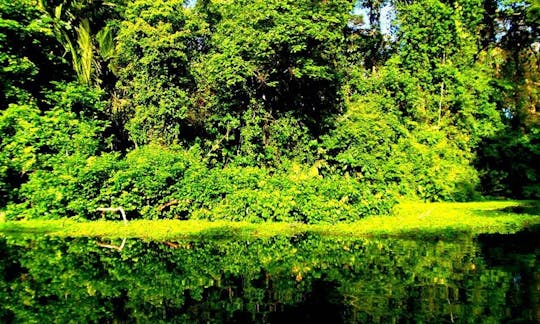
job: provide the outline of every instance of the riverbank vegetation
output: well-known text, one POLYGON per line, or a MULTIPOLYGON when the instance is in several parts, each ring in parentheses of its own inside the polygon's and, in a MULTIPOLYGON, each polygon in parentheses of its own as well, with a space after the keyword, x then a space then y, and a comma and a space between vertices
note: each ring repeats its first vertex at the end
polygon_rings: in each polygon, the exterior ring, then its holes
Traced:
MULTIPOLYGON (((404 203, 395 207, 392 216, 370 216, 352 223, 322 224, 311 224, 278 222, 253 223, 247 222, 192 220, 183 221, 175 220, 134 220, 125 222, 108 220, 88 221, 79 219, 14 221, 0 222, 0 233, 13 236, 31 234, 64 237, 94 237, 114 239, 139 238, 152 241, 163 241, 193 239, 202 239, 221 240, 234 239, 247 240, 280 236, 292 236, 310 234, 339 238, 394 237, 432 239, 449 239, 464 234, 475 236, 481 234, 507 234, 527 230, 537 230, 540 225, 540 201, 497 201, 476 203, 404 203)), ((120 245, 110 245, 117 248, 120 245)))
POLYGON ((131 219, 168 219, 202 221, 287 222, 306 224, 356 222, 367 216, 388 215, 398 201, 469 201, 492 197, 540 199, 540 121, 538 114, 540 72, 538 43, 539 9, 537 1, 504 0, 420 1, 284 0, 186 0, 0 0, 0 211, 7 220, 101 219, 100 208, 122 207, 131 219))

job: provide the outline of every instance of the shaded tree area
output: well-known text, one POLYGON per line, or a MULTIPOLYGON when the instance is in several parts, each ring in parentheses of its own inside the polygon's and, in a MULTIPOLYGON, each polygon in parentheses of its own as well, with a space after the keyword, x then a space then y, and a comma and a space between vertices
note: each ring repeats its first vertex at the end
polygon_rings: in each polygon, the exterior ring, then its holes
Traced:
POLYGON ((121 204, 133 218, 209 218, 319 222, 351 221, 369 214, 385 214, 399 199, 470 200, 486 195, 537 199, 539 191, 538 47, 539 6, 534 2, 509 0, 420 1, 212 0, 186 1, 16 0, 0 2, 0 110, 0 205, 9 218, 80 216, 93 219, 95 208, 121 204))
POLYGON ((523 197, 538 197, 540 188, 538 184, 540 177, 540 167, 538 163, 540 156, 539 146, 540 142, 540 119, 538 114, 540 75, 540 55, 538 45, 540 40, 538 30, 540 19, 540 5, 534 1, 529 4, 516 2, 510 2, 498 12, 500 22, 505 28, 505 33, 499 35, 499 39, 494 48, 497 54, 492 63, 494 78, 494 86, 499 92, 496 98, 498 106, 504 115, 505 127, 492 137, 487 138, 480 148, 477 163, 482 175, 482 190, 491 194, 504 196, 511 195, 523 197))

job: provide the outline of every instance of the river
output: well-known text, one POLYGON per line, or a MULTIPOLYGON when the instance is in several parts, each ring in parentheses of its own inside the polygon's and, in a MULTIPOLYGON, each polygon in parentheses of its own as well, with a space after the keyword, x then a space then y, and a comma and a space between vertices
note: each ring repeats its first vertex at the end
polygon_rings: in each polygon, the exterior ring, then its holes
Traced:
POLYGON ((417 239, 377 238, 350 239, 304 235, 235 241, 231 240, 154 242, 126 239, 121 249, 122 241, 91 238, 66 239, 38 236, 0 236, 0 303, 0 322, 9 323, 233 323, 393 323, 413 322, 434 323, 527 323, 540 321, 539 304, 540 274, 539 259, 540 241, 536 231, 510 235, 457 236, 450 239, 417 239))

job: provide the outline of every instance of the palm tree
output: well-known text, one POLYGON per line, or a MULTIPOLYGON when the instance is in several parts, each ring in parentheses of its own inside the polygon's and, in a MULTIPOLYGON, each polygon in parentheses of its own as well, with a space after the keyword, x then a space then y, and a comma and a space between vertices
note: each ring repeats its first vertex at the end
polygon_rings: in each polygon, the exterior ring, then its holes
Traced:
POLYGON ((102 74, 102 64, 112 59, 115 55, 115 48, 111 28, 106 24, 109 17, 115 13, 109 10, 117 5, 113 3, 89 0, 76 0, 74 1, 64 0, 63 3, 53 8, 48 8, 46 0, 38 0, 38 7, 52 20, 53 32, 58 41, 61 43, 71 58, 71 63, 78 80, 82 84, 90 86, 99 86, 101 82, 100 77, 102 74), (100 30, 93 34, 93 27, 100 30), (85 13, 84 18, 82 13, 85 13))

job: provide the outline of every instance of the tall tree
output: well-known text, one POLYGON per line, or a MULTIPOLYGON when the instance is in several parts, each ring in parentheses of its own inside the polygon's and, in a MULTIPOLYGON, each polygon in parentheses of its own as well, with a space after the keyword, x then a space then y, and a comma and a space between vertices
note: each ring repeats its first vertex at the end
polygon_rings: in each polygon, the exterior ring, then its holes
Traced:
POLYGON ((9 104, 36 100, 40 101, 44 98, 42 91, 52 88, 51 81, 67 77, 67 66, 62 59, 62 48, 55 40, 51 32, 52 26, 49 21, 43 18, 41 12, 35 8, 36 3, 32 0, 24 0, 16 1, 0 0, 0 110, 6 109, 9 104))
POLYGON ((346 0, 318 1, 276 1, 244 0, 229 2, 215 2, 212 8, 220 18, 214 24, 210 52, 197 66, 199 84, 214 98, 206 100, 208 109, 223 121, 229 116, 229 123, 218 122, 208 127, 211 132, 228 136, 216 138, 234 154, 254 154, 261 157, 269 154, 275 157, 286 153, 295 143, 285 138, 301 139, 323 133, 329 127, 328 118, 341 111, 342 103, 339 91, 343 78, 343 51, 348 19, 354 3, 346 0), (282 136, 288 145, 279 144, 282 136))
POLYGON ((538 111, 540 100, 540 51, 538 46, 540 39, 538 29, 540 18, 538 1, 511 1, 499 2, 495 24, 497 36, 491 45, 491 60, 494 83, 498 90, 496 99, 507 128, 485 140, 480 149, 476 167, 481 170, 483 191, 491 195, 536 198, 540 197, 540 167, 536 161, 540 159, 540 117, 538 111))
POLYGON ((124 0, 113 0, 109 1, 99 0, 63 0, 59 3, 55 1, 38 0, 38 6, 49 18, 52 23, 54 35, 69 55, 72 66, 80 83, 88 86, 101 85, 103 77, 107 80, 113 75, 107 65, 114 56, 113 33, 112 25, 122 12, 124 0))
POLYGON ((138 0, 128 4, 125 14, 125 19, 121 22, 117 38, 118 55, 115 61, 118 67, 117 99, 114 103, 116 110, 124 111, 129 119, 127 126, 132 141, 137 145, 153 142, 169 144, 181 142, 186 138, 193 137, 196 131, 193 126, 197 118, 193 107, 195 103, 192 98, 197 88, 192 71, 192 66, 196 61, 203 46, 206 23, 200 19, 194 9, 185 6, 185 1, 181 0, 168 1, 138 0))

